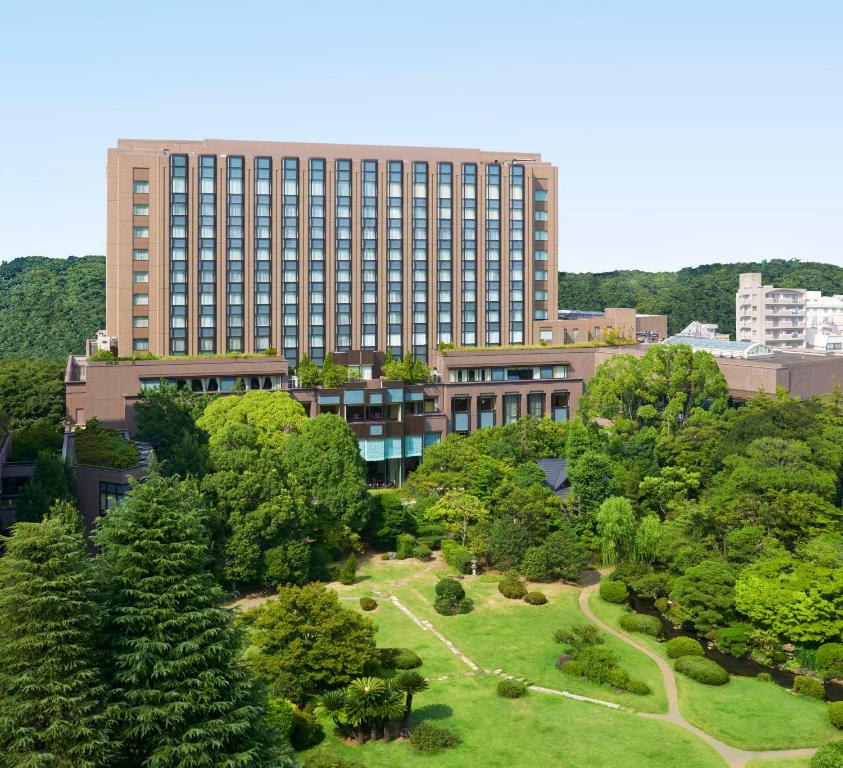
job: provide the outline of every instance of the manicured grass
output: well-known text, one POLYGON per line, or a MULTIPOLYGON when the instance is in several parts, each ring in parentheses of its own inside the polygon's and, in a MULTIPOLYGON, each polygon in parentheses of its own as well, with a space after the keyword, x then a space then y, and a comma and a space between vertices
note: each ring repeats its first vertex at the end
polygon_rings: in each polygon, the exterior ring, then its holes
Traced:
POLYGON ((644 765, 665 768, 723 768, 724 762, 711 748, 691 735, 668 723, 642 718, 637 715, 532 692, 517 700, 504 699, 496 694, 497 677, 481 675, 456 677, 433 683, 428 691, 418 696, 413 723, 431 719, 456 731, 463 740, 459 747, 432 755, 415 753, 405 742, 373 743, 359 747, 342 742, 331 733, 330 720, 325 724, 327 734, 323 742, 310 751, 325 751, 360 761, 368 768, 383 768, 429 766, 439 768, 534 768, 539 765, 560 768, 639 768, 644 765))
POLYGON ((573 624, 588 623, 577 606, 578 589, 559 584, 535 585, 548 596, 548 605, 532 606, 524 602, 505 599, 497 590, 497 580, 481 577, 476 579, 466 578, 463 582, 466 593, 475 603, 475 610, 469 614, 450 617, 439 616, 432 606, 436 573, 430 572, 423 577, 396 589, 396 594, 413 612, 429 621, 442 632, 464 653, 483 669, 494 670, 500 668, 510 674, 526 678, 531 683, 618 703, 627 708, 645 712, 665 712, 667 708, 661 676, 655 663, 617 639, 607 637, 606 646, 616 653, 620 664, 630 675, 647 683, 653 691, 650 695, 640 696, 616 691, 608 686, 594 684, 584 679, 567 675, 556 668, 556 661, 564 652, 563 647, 554 641, 552 635, 556 629, 573 624))
MULTIPOLYGON (((828 721, 825 705, 821 702, 793 694, 776 684, 746 677, 732 676, 729 683, 723 686, 709 686, 698 683, 682 675, 676 675, 681 711, 688 721, 725 742, 748 750, 769 750, 813 747, 839 738, 839 733, 828 721)), ((610 625, 617 627, 619 619, 625 608, 602 601, 596 594, 591 596, 590 605, 595 614, 610 625)), ((650 636, 634 633, 635 639, 663 654, 663 646, 650 636)))
POLYGON ((747 763, 746 768, 809 768, 810 764, 810 758, 785 758, 787 759, 767 760, 752 760, 747 763))

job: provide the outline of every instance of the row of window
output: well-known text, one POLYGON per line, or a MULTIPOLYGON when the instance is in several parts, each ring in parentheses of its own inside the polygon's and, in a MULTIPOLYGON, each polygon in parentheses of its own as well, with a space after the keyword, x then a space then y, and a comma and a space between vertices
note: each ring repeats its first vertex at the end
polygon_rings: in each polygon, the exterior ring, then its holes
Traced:
POLYGON ((521 381, 559 379, 565 379, 569 377, 570 367, 567 363, 558 365, 538 366, 475 368, 457 368, 449 370, 449 382, 454 383, 493 381, 521 381))
MULTIPOLYGON (((546 395, 542 392, 531 392, 526 395, 526 412, 522 414, 522 395, 518 393, 504 393, 501 397, 503 424, 515 423, 522 415, 526 415, 537 418, 544 418, 547 414, 555 421, 563 422, 568 420, 569 412, 569 394, 566 390, 550 393, 550 411, 546 411, 546 395)), ((472 395, 454 395, 451 400, 451 408, 452 412, 451 427, 454 432, 465 434, 471 432, 472 395)), ((493 394, 481 394, 476 396, 475 415, 477 428, 486 428, 495 426, 497 421, 497 396, 493 394)))

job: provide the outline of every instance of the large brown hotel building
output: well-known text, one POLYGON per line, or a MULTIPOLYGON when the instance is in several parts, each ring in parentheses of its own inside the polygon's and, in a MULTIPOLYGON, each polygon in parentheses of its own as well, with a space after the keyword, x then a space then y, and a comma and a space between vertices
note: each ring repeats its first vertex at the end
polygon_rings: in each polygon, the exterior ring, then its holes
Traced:
POLYGON ((539 342, 543 324, 557 319, 556 169, 537 154, 454 149, 229 141, 120 141, 108 154, 107 329, 118 340, 120 355, 146 351, 159 355, 278 351, 294 367, 305 353, 319 363, 327 353, 390 351, 397 356, 409 351, 425 361, 441 342, 470 347, 539 342))

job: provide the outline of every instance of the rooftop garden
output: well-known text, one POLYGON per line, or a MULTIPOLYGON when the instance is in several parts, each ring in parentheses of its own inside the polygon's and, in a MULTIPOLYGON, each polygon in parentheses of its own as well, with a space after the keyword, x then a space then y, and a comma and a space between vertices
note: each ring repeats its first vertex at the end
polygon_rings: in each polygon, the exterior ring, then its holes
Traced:
POLYGON ((638 343, 635 339, 626 337, 608 330, 603 339, 556 344, 541 341, 537 344, 517 344, 482 346, 460 346, 452 344, 440 344, 438 348, 441 353, 446 355, 451 352, 461 353, 466 352, 491 351, 515 351, 553 349, 599 348, 606 347, 632 346, 638 343))
POLYGON ((135 466, 139 463, 140 455, 138 448, 132 443, 125 439, 120 432, 103 427, 96 418, 90 420, 84 428, 78 428, 75 432, 75 448, 76 464, 116 469, 127 469, 135 466))
POLYGON ((260 358, 276 356, 277 352, 273 347, 264 353, 244 353, 236 352, 207 354, 181 355, 157 355, 147 352, 136 353, 128 356, 118 356, 107 350, 98 350, 86 358, 90 362, 103 362, 110 363, 167 360, 195 360, 218 359, 260 358))

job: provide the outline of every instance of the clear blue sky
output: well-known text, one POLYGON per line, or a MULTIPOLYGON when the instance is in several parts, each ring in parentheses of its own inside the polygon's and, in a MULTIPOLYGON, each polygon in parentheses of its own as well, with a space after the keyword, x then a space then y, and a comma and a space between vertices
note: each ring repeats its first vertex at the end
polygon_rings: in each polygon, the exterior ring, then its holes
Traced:
POLYGON ((708 262, 781 257, 843 263, 843 3, 838 0, 577 0, 505 2, 347 2, 39 2, 8 3, 2 12, 0 54, 0 261, 29 253, 53 256, 105 252, 105 150, 119 138, 237 138, 457 146, 540 152, 560 168, 560 266, 573 271, 625 268, 668 269, 708 262))

